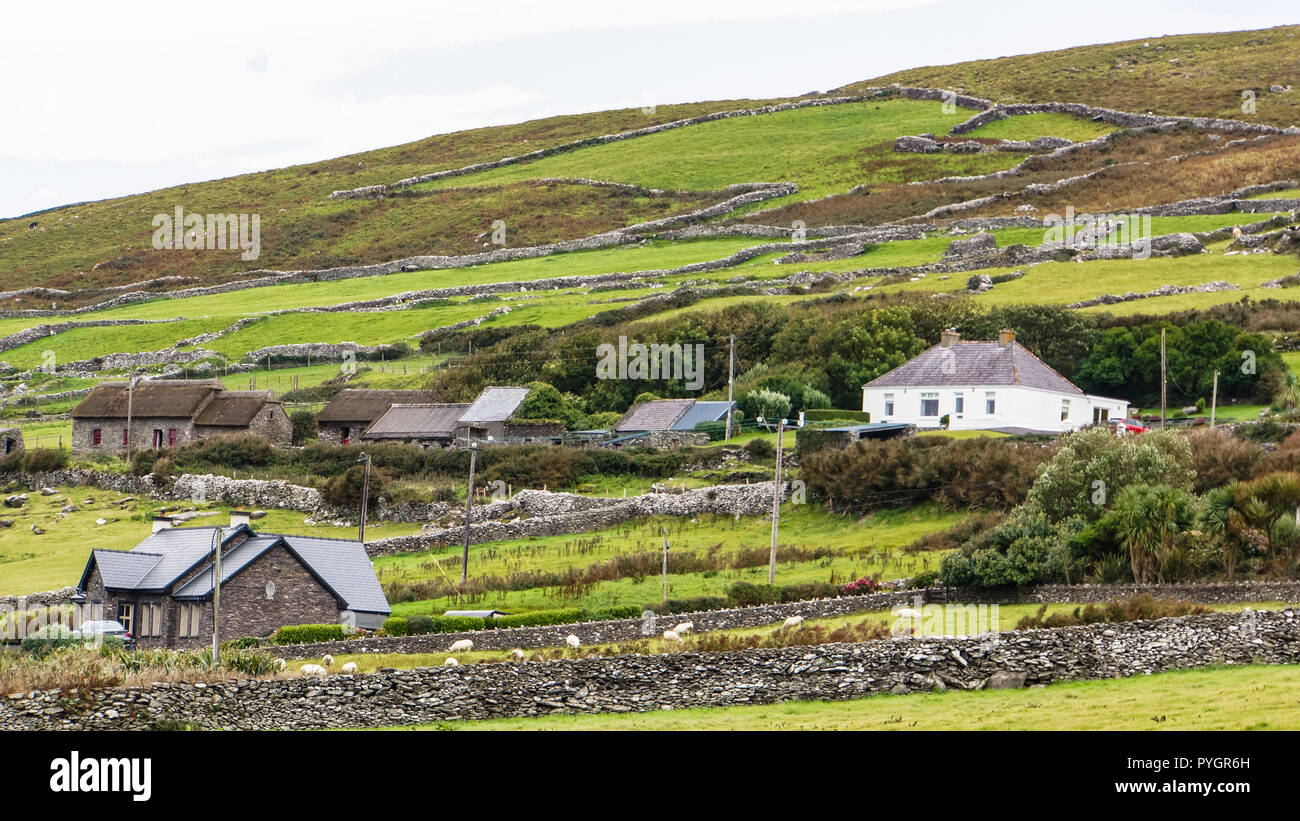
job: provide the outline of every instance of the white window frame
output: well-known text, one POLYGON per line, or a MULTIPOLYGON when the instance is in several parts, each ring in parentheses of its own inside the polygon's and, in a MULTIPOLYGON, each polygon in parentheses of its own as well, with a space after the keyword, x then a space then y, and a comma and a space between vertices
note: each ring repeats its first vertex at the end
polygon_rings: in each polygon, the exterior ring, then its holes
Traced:
POLYGON ((954 396, 954 415, 959 418, 964 416, 964 392, 956 392, 954 396))
POLYGON ((883 395, 884 411, 884 416, 889 417, 894 415, 895 407, 895 394, 891 393, 886 393, 883 395))
POLYGON ((939 392, 922 392, 920 395, 920 416, 923 418, 938 418, 940 415, 939 392), (934 401, 934 413, 927 414, 925 409, 927 401, 934 401))
POLYGON ((996 414, 996 391, 985 391, 985 414, 991 416, 996 414))
POLYGON ((1070 399, 1063 399, 1061 402, 1061 421, 1067 421, 1070 414, 1070 399))

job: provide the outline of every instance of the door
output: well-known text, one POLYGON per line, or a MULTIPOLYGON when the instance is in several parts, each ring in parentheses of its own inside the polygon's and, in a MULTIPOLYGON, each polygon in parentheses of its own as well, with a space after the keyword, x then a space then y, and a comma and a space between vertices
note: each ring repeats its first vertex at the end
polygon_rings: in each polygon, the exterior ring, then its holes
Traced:
POLYGON ((163 439, 163 431, 160 429, 153 429, 153 447, 157 449, 162 447, 163 439))

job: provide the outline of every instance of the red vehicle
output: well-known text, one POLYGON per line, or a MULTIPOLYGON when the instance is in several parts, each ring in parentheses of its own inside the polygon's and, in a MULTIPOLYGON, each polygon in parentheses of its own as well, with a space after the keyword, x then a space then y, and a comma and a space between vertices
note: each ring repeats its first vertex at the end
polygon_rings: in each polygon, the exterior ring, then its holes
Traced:
POLYGON ((1134 418, 1127 418, 1123 419, 1112 419, 1109 423, 1116 431, 1119 435, 1135 435, 1145 433, 1151 430, 1142 421, 1134 418))

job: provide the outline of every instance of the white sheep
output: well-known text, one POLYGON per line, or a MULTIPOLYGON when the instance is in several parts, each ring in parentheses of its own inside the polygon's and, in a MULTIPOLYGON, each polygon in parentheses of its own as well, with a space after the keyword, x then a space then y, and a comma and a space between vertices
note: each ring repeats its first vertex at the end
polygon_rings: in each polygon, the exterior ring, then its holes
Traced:
POLYGON ((273 665, 277 671, 284 671, 287 665, 285 659, 276 657, 273 661, 273 665))
POLYGON ((512 660, 517 661, 522 661, 526 658, 524 652, 520 649, 516 648, 511 650, 510 656, 512 660))
POLYGON ((1239 239, 1242 235, 1242 229, 1238 226, 1233 226, 1232 233, 1235 239, 1239 239))
POLYGON ((459 662, 455 658, 449 657, 444 661, 444 666, 450 667, 459 666, 459 662))
POLYGON ((451 645, 448 652, 468 652, 473 650, 474 644, 472 640, 468 639, 463 639, 455 642, 451 645))
POLYGON ((323 677, 327 675, 327 671, 325 667, 314 664, 303 664, 300 669, 303 676, 314 676, 323 677))
POLYGON ((668 630, 663 633, 663 638, 665 642, 674 642, 681 643, 682 640, 679 634, 674 630, 668 630))
POLYGON ((672 631, 680 635, 684 635, 693 631, 694 627, 693 622, 681 622, 674 627, 673 626, 672 631))
POLYGON ((895 624, 894 634, 905 633, 915 634, 920 626, 924 616, 922 612, 913 608, 901 608, 896 613, 897 620, 895 624))
POLYGON ((327 668, 333 665, 334 659, 332 656, 327 654, 323 657, 322 661, 322 665, 327 668))
POLYGON ((581 644, 579 639, 576 635, 570 634, 565 639, 566 644, 571 648, 576 649, 580 648, 581 644))
POLYGON ((783 629, 795 627, 799 625, 804 621, 804 617, 800 615, 796 615, 787 618, 783 625, 783 629))
POLYGON ((358 671, 358 665, 354 662, 347 662, 341 668, 341 674, 356 674, 358 671))

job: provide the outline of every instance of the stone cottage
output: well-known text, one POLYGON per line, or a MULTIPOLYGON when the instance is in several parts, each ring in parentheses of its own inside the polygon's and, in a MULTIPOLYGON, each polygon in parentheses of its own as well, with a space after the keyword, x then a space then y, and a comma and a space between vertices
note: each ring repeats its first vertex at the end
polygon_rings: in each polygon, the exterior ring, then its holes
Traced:
POLYGON ((219 380, 156 380, 136 381, 133 386, 125 382, 103 382, 96 386, 72 411, 73 427, 72 448, 74 452, 125 451, 129 442, 132 450, 182 446, 209 436, 225 434, 242 434, 258 436, 277 446, 289 446, 292 438, 292 425, 283 407, 271 391, 228 391, 219 380))
POLYGON ((417 444, 424 446, 447 446, 453 443, 458 419, 469 407, 469 403, 449 404, 394 404, 363 432, 361 438, 368 441, 393 441, 417 444))
POLYGON ((22 430, 19 428, 0 428, 0 459, 13 455, 18 455, 23 453, 25 449, 25 444, 22 430))
POLYGON ((437 403, 437 395, 431 391, 408 390, 346 389, 336 394, 317 416, 318 430, 318 440, 323 443, 348 444, 358 441, 366 430, 370 427, 394 405, 416 405, 437 403))
POLYGON ((502 444, 546 443, 560 444, 565 434, 564 425, 557 422, 538 420, 518 419, 515 415, 529 394, 530 389, 526 387, 491 386, 485 388, 461 416, 456 425, 457 438, 461 444, 472 440, 484 442, 491 438, 493 443, 502 444))
MULTIPOLYGON (((391 611, 364 547, 360 541, 254 532, 246 515, 234 514, 230 528, 221 530, 221 559, 220 640, 267 635, 283 625, 341 623, 368 629, 378 628, 391 611)), ((90 605, 97 618, 118 619, 142 647, 198 648, 212 645, 213 546, 219 529, 212 527, 172 527, 167 519, 154 519, 154 532, 130 551, 93 549, 77 587, 75 603, 90 605)))

